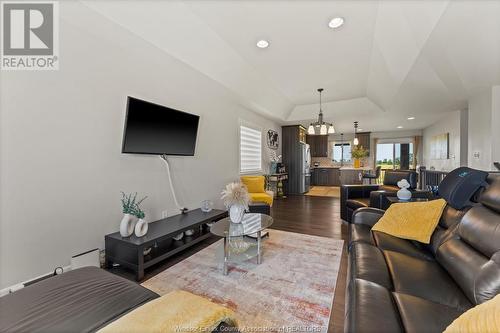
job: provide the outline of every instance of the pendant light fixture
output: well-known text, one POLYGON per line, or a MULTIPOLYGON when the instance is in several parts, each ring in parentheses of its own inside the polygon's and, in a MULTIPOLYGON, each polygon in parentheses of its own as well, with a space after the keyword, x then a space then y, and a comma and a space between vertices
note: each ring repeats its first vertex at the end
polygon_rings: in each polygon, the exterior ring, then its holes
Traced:
POLYGON ((332 123, 325 122, 323 121, 322 102, 322 94, 323 88, 316 89, 319 93, 320 105, 320 109, 318 117, 318 121, 311 123, 309 127, 308 128, 308 134, 311 135, 316 135, 316 129, 318 129, 319 133, 319 135, 324 135, 333 134, 336 132, 332 123))
POLYGON ((359 121, 355 121, 354 124, 354 138, 353 143, 356 147, 359 143, 359 140, 357 136, 358 122, 359 121))

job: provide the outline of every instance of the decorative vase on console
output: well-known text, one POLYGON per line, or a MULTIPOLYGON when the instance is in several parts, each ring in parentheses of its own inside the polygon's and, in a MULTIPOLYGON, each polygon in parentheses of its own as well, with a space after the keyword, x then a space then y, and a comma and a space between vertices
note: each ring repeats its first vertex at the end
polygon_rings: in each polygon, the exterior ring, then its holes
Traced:
POLYGON ((147 233, 148 229, 148 224, 146 220, 145 219, 145 212, 140 208, 140 204, 148 197, 145 197, 136 203, 132 211, 134 215, 135 216, 139 219, 135 226, 134 232, 136 237, 142 237, 147 233))
POLYGON ((399 199, 403 201, 407 201, 411 199, 412 195, 412 194, 408 189, 410 186, 409 182, 405 179, 402 179, 396 184, 401 188, 397 193, 398 200, 399 199))
POLYGON ((135 226, 134 232, 137 237, 141 237, 145 235, 147 233, 148 229, 148 224, 143 218, 139 219, 135 226))
MULTIPOLYGON (((122 203, 122 211, 124 214, 120 224, 120 235, 123 237, 129 237, 134 233, 134 229, 138 228, 134 227, 135 217, 139 218, 139 221, 144 218, 145 214, 140 208, 140 204, 147 198, 147 196, 137 202, 137 192, 133 194, 126 194, 122 192, 122 197, 121 201, 122 203)), ((147 224, 143 219, 139 230, 145 230, 144 233, 147 232, 147 224), (146 225, 144 228, 144 223, 146 225)))
POLYGON ((129 213, 125 213, 120 223, 120 235, 123 237, 127 237, 131 236, 134 231, 134 220, 133 216, 129 213))
POLYGON ((246 210, 247 210, 250 199, 247 189, 245 185, 239 182, 234 182, 227 185, 225 189, 222 192, 222 199, 225 205, 229 211, 229 217, 232 223, 240 223, 246 210))

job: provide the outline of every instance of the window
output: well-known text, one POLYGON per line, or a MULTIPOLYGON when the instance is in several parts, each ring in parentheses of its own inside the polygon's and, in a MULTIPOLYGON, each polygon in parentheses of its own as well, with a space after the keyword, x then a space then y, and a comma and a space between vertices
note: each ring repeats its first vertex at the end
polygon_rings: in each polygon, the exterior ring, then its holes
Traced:
POLYGON ((240 173, 260 172, 262 169, 262 132, 258 130, 246 126, 240 125, 240 173))
POLYGON ((350 143, 335 143, 333 146, 333 155, 332 153, 333 158, 333 162, 341 162, 342 156, 343 154, 343 161, 346 162, 350 162, 351 160, 351 147, 350 143))

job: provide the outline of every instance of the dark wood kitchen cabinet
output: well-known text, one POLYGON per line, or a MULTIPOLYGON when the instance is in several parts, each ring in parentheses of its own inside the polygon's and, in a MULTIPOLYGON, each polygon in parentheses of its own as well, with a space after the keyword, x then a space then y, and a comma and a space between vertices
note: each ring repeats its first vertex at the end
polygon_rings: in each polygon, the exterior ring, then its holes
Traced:
POLYGON ((329 177, 328 169, 324 168, 320 168, 322 169, 318 169, 318 185, 323 186, 328 186, 329 181, 329 177))
POLYGON ((340 186, 340 170, 337 168, 329 168, 328 171, 328 186, 340 186))
POLYGON ((328 157, 328 135, 307 135, 307 142, 310 146, 311 154, 312 157, 328 157))
POLYGON ((312 185, 323 186, 340 186, 340 170, 337 168, 318 168, 313 168, 311 178, 312 185))
POLYGON ((357 134, 359 142, 359 145, 363 147, 365 149, 370 150, 370 143, 371 139, 370 136, 370 132, 363 132, 357 134))

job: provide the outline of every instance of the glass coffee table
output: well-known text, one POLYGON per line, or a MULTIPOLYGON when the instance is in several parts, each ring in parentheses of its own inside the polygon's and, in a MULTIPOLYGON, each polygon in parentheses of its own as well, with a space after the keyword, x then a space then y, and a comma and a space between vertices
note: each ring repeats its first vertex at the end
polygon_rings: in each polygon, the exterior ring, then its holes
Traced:
POLYGON ((225 218, 217 222, 210 228, 210 232, 213 234, 224 238, 224 251, 223 274, 228 275, 229 245, 229 241, 231 237, 236 237, 249 236, 255 234, 257 235, 257 263, 260 264, 262 260, 262 252, 261 245, 262 231, 271 226, 273 222, 273 218, 268 215, 256 213, 248 213, 243 216, 241 223, 233 223, 229 218, 225 218))

